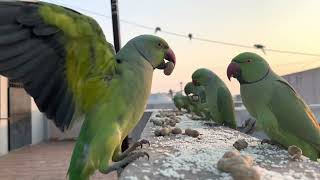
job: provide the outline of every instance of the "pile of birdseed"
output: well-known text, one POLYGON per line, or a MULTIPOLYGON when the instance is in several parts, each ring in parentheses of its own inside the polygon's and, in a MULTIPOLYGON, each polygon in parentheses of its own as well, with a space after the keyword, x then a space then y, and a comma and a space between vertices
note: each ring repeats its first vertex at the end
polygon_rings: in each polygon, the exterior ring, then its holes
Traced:
MULTIPOLYGON (((207 180, 214 179, 227 180, 232 178, 230 174, 221 172, 217 168, 217 163, 224 153, 228 151, 234 150, 233 143, 239 139, 245 139, 249 144, 248 148, 240 151, 240 153, 252 156, 255 160, 254 167, 258 169, 261 175, 261 179, 269 180, 284 179, 320 179, 320 163, 311 161, 305 157, 300 161, 291 161, 287 151, 268 144, 261 145, 259 140, 255 138, 231 129, 224 127, 211 127, 204 125, 207 122, 199 121, 193 121, 186 114, 179 116, 182 120, 176 126, 182 129, 191 128, 200 131, 200 138, 194 138, 183 135, 176 135, 161 137, 156 137, 152 134, 155 128, 152 123, 148 123, 143 133, 143 138, 149 140, 152 146, 143 149, 151 155, 150 160, 141 159, 128 166, 122 174, 120 179, 147 179, 203 179, 207 180)), ((154 113, 153 116, 154 118, 157 113, 154 113)))

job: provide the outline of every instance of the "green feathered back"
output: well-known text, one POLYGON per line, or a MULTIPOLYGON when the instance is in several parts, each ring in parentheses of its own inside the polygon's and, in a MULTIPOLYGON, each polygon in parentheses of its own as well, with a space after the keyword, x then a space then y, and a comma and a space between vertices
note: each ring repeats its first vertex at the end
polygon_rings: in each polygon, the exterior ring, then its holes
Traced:
MULTIPOLYGON (((106 40, 98 24, 91 18, 76 12, 72 10, 48 3, 38 2, 34 3, 28 2, 12 2, 0 2, 0 74, 23 83, 26 90, 34 99, 39 109, 47 115, 62 130, 71 126, 71 120, 80 120, 79 116, 87 116, 94 108, 102 102, 106 102, 110 101, 113 90, 109 82, 117 73, 116 61, 114 57, 115 53, 111 45, 106 40)), ((94 127, 89 127, 96 123, 99 128, 101 125, 101 114, 98 121, 92 122, 86 121, 83 130, 84 133, 80 136, 73 154, 73 160, 69 167, 70 179, 74 180, 87 179, 94 170, 96 166, 90 164, 92 160, 98 163, 99 158, 106 151, 105 148, 94 145, 99 143, 92 143, 92 149, 96 152, 95 156, 89 156, 90 142, 94 136, 93 131, 94 127), (83 157, 87 153, 89 160, 83 157)), ((111 120, 106 121, 108 128, 116 125, 108 124, 111 120)), ((112 132, 105 135, 112 136, 112 132)), ((106 138, 104 135, 100 138, 106 138)))
POLYGON ((116 65, 114 57, 115 53, 111 45, 107 42, 103 33, 96 21, 91 18, 73 11, 69 11, 64 8, 50 4, 44 4, 39 10, 41 15, 46 23, 58 27, 64 34, 64 41, 67 52, 66 61, 66 75, 69 85, 69 86, 73 93, 76 101, 76 105, 80 112, 87 112, 97 101, 108 89, 108 85, 103 81, 114 75, 116 71, 116 65), (86 93, 94 91, 96 93, 86 93))
POLYGON ((48 3, 40 2, 31 2, 9 1, 11 2, 2 1, 0 4, 0 50, 0 74, 6 76, 10 79, 23 83, 26 90, 34 99, 40 111, 45 113, 49 119, 53 119, 56 125, 62 130, 69 128, 71 119, 76 119, 73 114, 81 115, 89 111, 102 96, 108 100, 104 92, 110 91, 107 81, 113 77, 116 73, 116 68, 115 53, 110 43, 107 42, 103 33, 96 21, 89 17, 72 10, 48 3))

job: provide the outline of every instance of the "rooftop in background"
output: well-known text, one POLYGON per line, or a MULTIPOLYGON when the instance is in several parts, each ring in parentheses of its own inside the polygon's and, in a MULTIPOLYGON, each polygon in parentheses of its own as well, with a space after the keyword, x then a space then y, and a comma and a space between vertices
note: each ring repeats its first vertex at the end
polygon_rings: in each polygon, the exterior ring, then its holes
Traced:
POLYGON ((175 107, 171 98, 169 94, 170 93, 155 93, 150 95, 147 104, 147 109, 174 109, 175 107))
POLYGON ((151 94, 149 97, 147 104, 169 104, 174 102, 172 100, 168 93, 153 93, 155 94, 151 94))

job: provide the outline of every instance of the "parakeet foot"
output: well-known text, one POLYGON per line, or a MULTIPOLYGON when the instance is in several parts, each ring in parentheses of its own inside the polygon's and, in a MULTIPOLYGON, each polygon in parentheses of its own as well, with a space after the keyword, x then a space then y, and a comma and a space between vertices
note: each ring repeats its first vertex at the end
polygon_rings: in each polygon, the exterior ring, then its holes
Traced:
POLYGON ((144 144, 148 144, 150 147, 150 142, 147 140, 143 139, 137 142, 133 143, 133 145, 129 147, 129 148, 119 155, 117 159, 115 160, 118 161, 119 161, 123 159, 128 156, 131 152, 135 151, 138 147, 141 147, 142 148, 144 144))
POLYGON ((141 140, 135 143, 136 144, 140 145, 141 149, 142 148, 144 144, 148 144, 149 148, 150 146, 150 142, 148 140, 144 139, 141 140))
POLYGON ((129 164, 138 159, 141 157, 147 157, 149 161, 149 154, 146 152, 134 152, 132 153, 131 153, 126 157, 120 161, 116 162, 115 161, 112 165, 105 169, 99 169, 100 172, 104 174, 107 174, 113 171, 118 171, 116 172, 121 173, 124 168, 129 164))
POLYGON ((128 153, 129 153, 137 149, 137 147, 141 146, 140 147, 142 148, 144 144, 148 144, 148 146, 150 146, 150 142, 148 140, 144 139, 141 140, 134 143, 133 144, 129 149, 128 147, 128 151, 127 149, 128 153))

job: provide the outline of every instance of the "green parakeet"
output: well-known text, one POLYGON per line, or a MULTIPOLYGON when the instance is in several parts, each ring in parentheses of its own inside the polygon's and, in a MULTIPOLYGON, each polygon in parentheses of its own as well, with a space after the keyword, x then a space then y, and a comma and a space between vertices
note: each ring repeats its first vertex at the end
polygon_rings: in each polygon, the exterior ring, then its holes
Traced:
POLYGON ((320 127, 313 113, 300 96, 287 81, 272 71, 266 60, 254 53, 247 52, 240 54, 233 59, 227 70, 227 74, 228 78, 234 77, 238 80, 240 84, 242 100, 245 106, 251 115, 256 118, 258 123, 272 140, 286 147, 293 145, 300 147, 305 155, 314 160, 320 157, 320 127))
POLYGON ((199 86, 203 86, 205 90, 206 99, 210 114, 213 120, 214 121, 234 129, 237 127, 232 96, 226 85, 224 83, 218 76, 209 69, 202 68, 195 71, 192 75, 192 80, 194 85, 199 86))
POLYGON ((193 112, 198 116, 207 118, 208 120, 211 119, 206 102, 206 100, 205 89, 201 86, 196 86, 191 82, 189 82, 185 85, 184 90, 185 94, 190 97, 190 102, 193 107, 193 112))
POLYGON ((72 156, 68 172, 70 180, 87 180, 97 169, 105 174, 127 164, 136 158, 144 155, 144 153, 132 153, 128 151, 120 154, 120 147, 123 140, 135 126, 143 114, 150 92, 154 68, 163 69, 168 76, 172 72, 175 62, 175 55, 164 40, 158 37, 150 35, 142 35, 130 40, 116 55, 111 45, 107 42, 101 29, 95 20, 72 10, 52 4, 41 2, 11 2, 0 2, 0 74, 5 75, 9 78, 23 83, 25 89, 34 99, 40 111, 45 113, 61 130, 71 127, 71 124, 79 119, 84 119, 80 134, 77 140, 72 156), (169 62, 164 62, 166 58, 169 62))
POLYGON ((175 105, 178 109, 178 110, 182 111, 180 110, 183 109, 187 110, 187 112, 190 112, 191 111, 190 106, 190 99, 186 96, 185 96, 180 93, 176 93, 174 97, 173 96, 173 101, 175 105))

